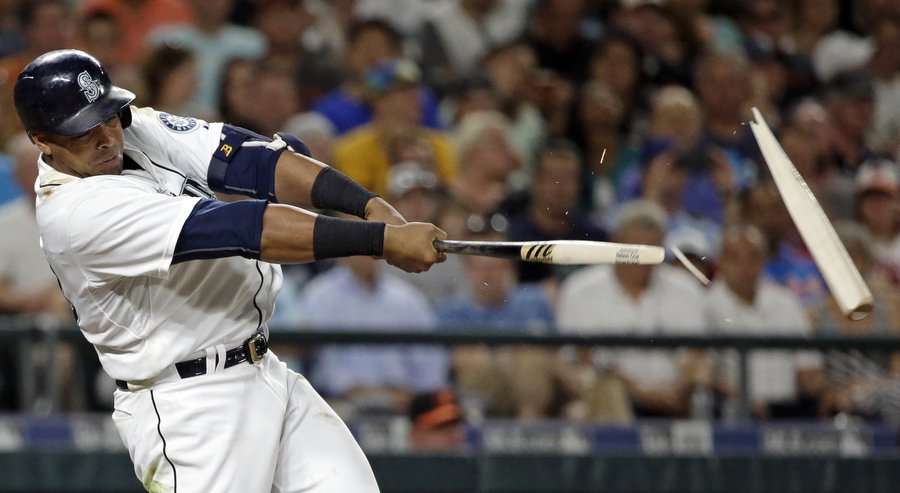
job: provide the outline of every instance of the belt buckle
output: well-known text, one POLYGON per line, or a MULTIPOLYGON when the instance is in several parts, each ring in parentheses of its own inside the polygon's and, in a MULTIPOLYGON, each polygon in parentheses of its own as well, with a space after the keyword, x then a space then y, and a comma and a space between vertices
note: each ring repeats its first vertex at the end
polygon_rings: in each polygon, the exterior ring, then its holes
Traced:
POLYGON ((266 352, 265 345, 261 349, 256 346, 261 341, 263 345, 266 343, 265 338, 262 333, 258 332, 253 336, 247 340, 246 344, 247 356, 249 361, 254 364, 261 360, 266 352))

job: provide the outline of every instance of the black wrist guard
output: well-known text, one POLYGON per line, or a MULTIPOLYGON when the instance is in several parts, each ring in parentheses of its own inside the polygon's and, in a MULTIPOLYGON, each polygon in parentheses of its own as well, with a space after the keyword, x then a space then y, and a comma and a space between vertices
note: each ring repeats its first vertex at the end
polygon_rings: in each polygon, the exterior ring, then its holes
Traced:
POLYGON ((319 214, 315 220, 313 236, 313 253, 316 260, 358 255, 379 256, 383 255, 385 223, 333 218, 319 214))
POLYGON ((363 187, 339 171, 331 167, 325 167, 317 176, 312 186, 311 195, 312 204, 315 208, 328 209, 355 215, 361 218, 365 218, 365 207, 369 200, 377 195, 363 187))

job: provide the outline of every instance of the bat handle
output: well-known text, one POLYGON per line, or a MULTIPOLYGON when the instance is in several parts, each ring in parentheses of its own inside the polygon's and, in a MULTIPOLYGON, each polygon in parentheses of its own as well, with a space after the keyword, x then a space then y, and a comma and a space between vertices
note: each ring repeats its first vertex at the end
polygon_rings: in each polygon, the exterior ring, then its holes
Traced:
POLYGON ((459 242, 450 240, 434 240, 433 243, 435 250, 441 253, 460 253, 463 249, 463 245, 460 245, 459 242))
POLYGON ((433 243, 437 252, 469 255, 490 256, 495 257, 519 259, 522 244, 518 242, 467 241, 453 240, 435 240, 433 243))

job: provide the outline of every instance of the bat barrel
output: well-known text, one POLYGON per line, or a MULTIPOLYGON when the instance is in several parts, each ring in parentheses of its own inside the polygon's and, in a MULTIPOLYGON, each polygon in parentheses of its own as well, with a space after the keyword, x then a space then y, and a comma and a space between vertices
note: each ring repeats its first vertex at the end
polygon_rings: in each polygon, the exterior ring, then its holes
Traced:
POLYGON ((813 257, 825 281, 843 313, 852 320, 858 320, 865 317, 872 309, 873 297, 862 276, 855 266, 847 251, 814 195, 801 175, 793 165, 757 108, 752 108, 755 120, 749 123, 784 204, 813 257))

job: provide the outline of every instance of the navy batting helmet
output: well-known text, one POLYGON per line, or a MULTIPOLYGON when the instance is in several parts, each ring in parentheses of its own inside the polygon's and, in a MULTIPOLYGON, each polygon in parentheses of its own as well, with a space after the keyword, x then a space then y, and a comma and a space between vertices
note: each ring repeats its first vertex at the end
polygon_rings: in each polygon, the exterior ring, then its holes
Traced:
POLYGON ((98 60, 85 52, 74 50, 56 50, 41 55, 26 66, 19 75, 14 88, 14 99, 16 110, 27 132, 46 132, 66 136, 77 136, 85 133, 119 113, 123 128, 131 123, 130 103, 136 98, 133 93, 113 85, 106 71, 98 60))

